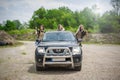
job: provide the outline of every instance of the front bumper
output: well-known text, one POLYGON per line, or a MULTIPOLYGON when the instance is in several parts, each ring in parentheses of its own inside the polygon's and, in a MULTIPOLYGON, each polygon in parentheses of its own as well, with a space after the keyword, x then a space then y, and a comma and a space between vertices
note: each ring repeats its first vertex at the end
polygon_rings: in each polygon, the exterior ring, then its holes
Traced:
MULTIPOLYGON (((43 64, 44 54, 42 54, 37 53, 36 52, 35 59, 37 66, 39 66, 43 67, 43 64)), ((48 58, 45 60, 52 63, 50 64, 49 65, 59 65, 57 66, 62 65, 66 65, 64 66, 71 64, 70 62, 69 64, 70 58, 70 57, 67 58, 66 56, 65 59, 64 63, 58 62, 55 63, 55 61, 54 64, 51 62, 53 62, 52 60, 52 56, 51 58, 48 58), (61 63, 62 64, 60 64, 60 63, 61 63)), ((78 55, 72 55, 73 61, 74 66, 80 66, 80 64, 82 61, 82 55, 80 54, 76 54, 78 55)), ((62 55, 61 57, 63 57, 62 55)))
POLYGON ((46 53, 38 53, 36 49, 35 54, 36 65, 42 67, 46 67, 48 65, 59 65, 57 66, 66 65, 64 66, 68 65, 71 65, 72 69, 73 68, 77 66, 80 66, 81 65, 82 57, 82 53, 80 54, 73 55, 69 48, 67 47, 51 47, 47 49, 46 48, 46 53), (64 52, 62 53, 53 53, 54 48, 55 49, 62 49, 60 51, 64 49, 64 52), (52 52, 49 51, 53 50, 52 51, 52 52))

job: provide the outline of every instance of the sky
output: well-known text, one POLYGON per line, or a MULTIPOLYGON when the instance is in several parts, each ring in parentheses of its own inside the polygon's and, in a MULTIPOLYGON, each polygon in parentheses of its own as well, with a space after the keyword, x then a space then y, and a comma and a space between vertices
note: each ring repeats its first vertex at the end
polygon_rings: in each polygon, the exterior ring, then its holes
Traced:
POLYGON ((58 8, 64 6, 65 6, 72 10, 73 11, 77 11, 75 10, 79 11, 83 10, 85 7, 89 7, 90 9, 93 5, 97 5, 98 10, 94 11, 97 13, 103 14, 106 11, 112 10, 112 7, 110 3, 110 0, 0 0, 0 23, 4 22, 2 21, 11 20, 19 20, 23 23, 24 22, 28 22, 31 18, 34 12, 35 11, 39 9, 40 7, 44 7, 46 9, 51 9, 58 8))

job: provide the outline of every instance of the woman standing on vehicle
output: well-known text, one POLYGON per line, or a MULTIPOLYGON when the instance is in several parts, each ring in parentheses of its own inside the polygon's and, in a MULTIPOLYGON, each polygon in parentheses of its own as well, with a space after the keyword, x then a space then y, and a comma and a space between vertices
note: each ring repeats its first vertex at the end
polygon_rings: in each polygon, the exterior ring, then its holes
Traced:
MULTIPOLYGON (((81 24, 78 29, 75 35, 76 39, 78 40, 82 40, 83 38, 87 33, 88 32, 84 30, 84 26, 81 24)), ((80 44, 81 46, 81 43, 80 44)))
POLYGON ((42 25, 41 24, 38 31, 37 29, 37 38, 38 40, 42 40, 45 32, 44 30, 44 26, 42 25))
POLYGON ((78 29, 75 35, 77 39, 83 39, 83 37, 88 33, 84 30, 84 26, 81 24, 78 29))
POLYGON ((65 30, 63 26, 60 24, 58 26, 58 31, 64 31, 65 30))

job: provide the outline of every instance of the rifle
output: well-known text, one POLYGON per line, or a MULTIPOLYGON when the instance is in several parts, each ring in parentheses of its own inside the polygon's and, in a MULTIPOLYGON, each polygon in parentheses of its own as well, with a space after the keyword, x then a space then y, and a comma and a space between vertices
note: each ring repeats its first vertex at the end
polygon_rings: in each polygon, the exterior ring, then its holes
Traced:
POLYGON ((81 34, 81 38, 82 38, 88 33, 86 31, 82 31, 81 34))
POLYGON ((39 27, 34 27, 36 31, 35 30, 35 34, 37 34, 37 40, 39 38, 39 34, 40 32, 38 28, 39 27))

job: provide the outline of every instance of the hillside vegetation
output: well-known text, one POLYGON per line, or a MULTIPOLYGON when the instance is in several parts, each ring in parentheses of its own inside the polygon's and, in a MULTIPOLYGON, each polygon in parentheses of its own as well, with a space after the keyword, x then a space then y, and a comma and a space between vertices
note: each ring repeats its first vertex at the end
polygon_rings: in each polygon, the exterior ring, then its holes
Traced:
MULTIPOLYGON (((58 25, 61 24, 62 24, 66 31, 67 30, 72 31, 74 34, 78 28, 79 25, 82 24, 84 25, 84 27, 88 32, 88 34, 92 34, 96 33, 103 34, 109 33, 108 34, 119 34, 120 32, 120 5, 118 5, 120 2, 120 0, 111 0, 111 4, 113 7, 113 9, 109 11, 106 11, 104 14, 100 15, 99 13, 95 13, 96 9, 97 11, 97 6, 95 5, 92 6, 92 8, 89 8, 87 7, 80 11, 73 11, 67 7, 61 7, 54 9, 45 9, 44 7, 40 7, 38 10, 34 11, 32 17, 31 15, 31 19, 28 22, 22 23, 18 20, 7 20, 2 23, 0 23, 0 30, 3 30, 7 32, 11 35, 16 39, 23 40, 34 40, 36 39, 36 35, 34 33, 36 28, 38 28, 42 23, 45 27, 45 31, 52 30, 57 30, 58 25)), ((112 35, 114 36, 116 35, 112 35)))

